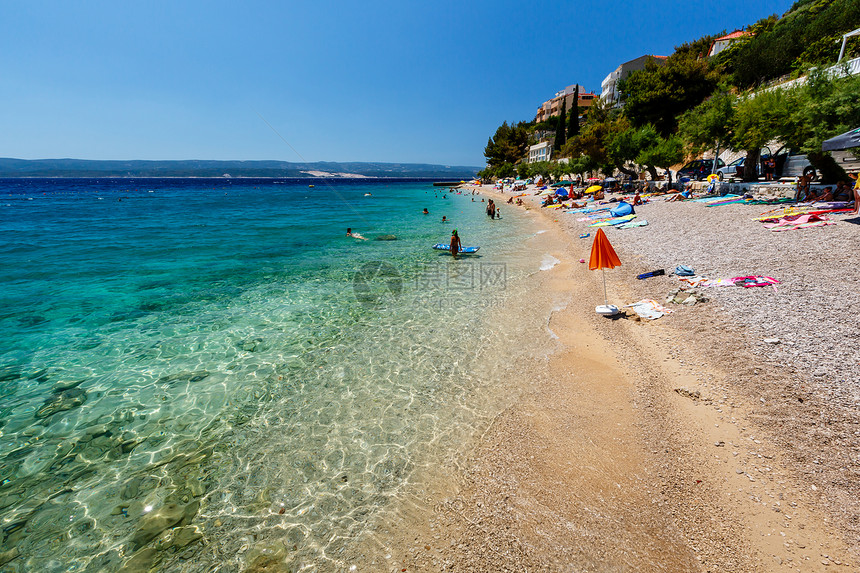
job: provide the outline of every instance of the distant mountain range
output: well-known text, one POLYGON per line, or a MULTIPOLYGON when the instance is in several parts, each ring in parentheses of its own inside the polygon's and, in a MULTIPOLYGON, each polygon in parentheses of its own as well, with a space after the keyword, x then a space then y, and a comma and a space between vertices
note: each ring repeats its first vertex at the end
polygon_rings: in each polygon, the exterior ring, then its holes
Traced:
POLYGON ((325 162, 297 163, 271 160, 251 161, 181 160, 152 161, 148 160, 101 160, 55 159, 28 160, 9 158, 0 158, 0 177, 290 177, 347 177, 463 179, 472 177, 482 168, 467 166, 448 166, 428 164, 348 162, 325 162))

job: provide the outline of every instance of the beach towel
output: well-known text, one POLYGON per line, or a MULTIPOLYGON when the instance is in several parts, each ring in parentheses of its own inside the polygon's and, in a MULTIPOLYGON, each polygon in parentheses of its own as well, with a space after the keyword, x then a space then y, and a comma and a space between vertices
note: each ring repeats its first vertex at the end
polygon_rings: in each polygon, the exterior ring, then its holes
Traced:
POLYGON ((644 299, 626 306, 625 308, 631 308, 639 316, 646 319, 653 320, 660 318, 665 314, 673 312, 672 310, 665 307, 653 300, 648 299, 644 299))
POLYGON ((765 223, 763 226, 771 231, 777 232, 812 227, 831 225, 836 223, 828 220, 816 214, 808 213, 806 214, 790 215, 779 219, 774 223, 765 223))
POLYGON ((599 227, 619 225, 629 221, 636 217, 636 215, 631 215, 633 214, 622 217, 618 217, 606 219, 601 220, 590 225, 590 227, 599 227))
POLYGON ((772 286, 775 292, 778 292, 775 285, 780 282, 775 278, 759 275, 752 275, 754 276, 734 277, 730 279, 736 286, 740 286, 746 288, 759 287, 772 286))
POLYGON ((708 277, 702 276, 694 276, 686 277, 679 280, 685 282, 689 284, 694 287, 706 286, 709 281, 708 277))
POLYGON ((640 220, 638 221, 631 221, 617 226, 616 228, 623 229, 627 229, 646 226, 648 225, 648 220, 640 220))
POLYGON ((747 201, 742 197, 734 199, 725 199, 714 201, 710 201, 704 204, 707 207, 723 206, 725 205, 737 203, 743 203, 747 201))

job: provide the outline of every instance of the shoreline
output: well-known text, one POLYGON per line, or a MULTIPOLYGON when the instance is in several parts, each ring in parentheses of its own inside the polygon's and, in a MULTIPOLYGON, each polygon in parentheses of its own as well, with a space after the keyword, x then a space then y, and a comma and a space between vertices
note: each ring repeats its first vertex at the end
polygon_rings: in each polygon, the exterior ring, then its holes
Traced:
MULTIPOLYGON (((599 275, 576 261, 588 257, 592 240, 577 238, 583 227, 574 217, 539 208, 536 197, 526 196, 527 207, 541 217, 559 263, 545 273, 547 280, 538 297, 567 293, 567 307, 552 313, 547 326, 564 347, 549 358, 549 377, 525 388, 522 399, 499 415, 478 442, 454 490, 412 519, 417 528, 390 545, 409 571, 470 570, 616 570, 621 567, 676 570, 822 571, 857 563, 856 527, 849 526, 859 511, 853 484, 833 485, 827 479, 855 472, 858 464, 837 461, 817 435, 800 438, 791 432, 811 423, 814 408, 832 412, 846 430, 859 418, 855 410, 837 409, 820 390, 809 388, 793 365, 771 360, 762 368, 761 347, 749 338, 759 334, 732 315, 732 301, 713 300, 693 307, 675 306, 676 312, 656 321, 608 320, 593 313, 603 294, 599 275), (788 411, 791 389, 804 393, 804 412, 788 411), (806 454, 817 458, 813 467, 828 469, 817 474, 800 463, 806 454)), ((608 233, 624 265, 606 273, 610 301, 620 305, 646 297, 660 300, 677 278, 629 280, 654 265, 642 241, 628 240, 621 233, 650 233, 652 243, 662 231, 653 226, 608 233)), ((682 211, 696 210, 741 220, 754 235, 761 224, 748 222, 756 213, 739 205, 706 210, 702 204, 655 204, 640 209, 650 219, 665 207, 672 211, 656 219, 665 226, 682 211)), ((484 187, 475 190, 504 204, 510 196, 484 187)), ((736 297, 766 289, 737 289, 736 297)), ((678 251, 687 246, 672 234, 678 251)))

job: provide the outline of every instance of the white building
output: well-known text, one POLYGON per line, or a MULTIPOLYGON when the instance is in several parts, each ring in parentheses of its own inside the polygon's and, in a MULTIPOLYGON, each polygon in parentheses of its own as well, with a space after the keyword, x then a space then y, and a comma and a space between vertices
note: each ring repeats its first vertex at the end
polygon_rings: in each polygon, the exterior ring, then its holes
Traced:
POLYGON ((708 53, 708 57, 712 57, 716 55, 727 48, 733 43, 745 37, 752 35, 751 32, 743 31, 737 31, 719 38, 715 39, 710 48, 708 53))
POLYGON ((601 84, 601 99, 605 102, 612 104, 618 103, 620 98, 616 88, 617 81, 627 77, 632 72, 644 69, 647 63, 651 61, 658 65, 663 65, 666 60, 666 56, 659 56, 645 55, 620 65, 603 80, 601 84))
POLYGON ((551 151, 550 143, 548 141, 544 141, 537 144, 530 146, 527 161, 529 163, 533 163, 541 161, 550 161, 551 151))

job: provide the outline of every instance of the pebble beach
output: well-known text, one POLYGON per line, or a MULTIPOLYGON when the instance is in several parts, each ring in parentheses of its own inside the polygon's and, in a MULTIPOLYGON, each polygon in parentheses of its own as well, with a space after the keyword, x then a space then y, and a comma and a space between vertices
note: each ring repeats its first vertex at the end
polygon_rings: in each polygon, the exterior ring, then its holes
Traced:
POLYGON ((545 208, 531 186, 522 193, 523 206, 505 204, 512 195, 484 186, 477 191, 506 209, 524 209, 546 224, 554 265, 539 296, 567 296, 547 327, 559 335, 563 349, 551 356, 546 377, 524 370, 522 382, 530 388, 520 401, 496 418, 475 449, 456 489, 437 503, 394 548, 411 570, 482 571, 565 570, 782 571, 855 570, 860 548, 859 416, 860 365, 857 287, 860 271, 850 262, 859 240, 860 218, 849 213, 828 214, 829 225, 773 233, 755 219, 775 207, 740 203, 711 207, 699 202, 666 202, 667 196, 655 196, 636 208, 637 220, 648 220, 647 226, 605 230, 623 265, 606 272, 607 298, 623 312, 610 320, 593 312, 604 296, 600 273, 586 269, 595 229, 577 213, 545 208), (777 279, 776 285, 753 288, 733 286, 695 289, 702 300, 694 305, 668 303, 665 296, 683 284, 671 271, 684 264, 712 280, 759 274, 777 279), (644 320, 624 306, 643 299, 655 300, 671 312, 656 320, 644 320), (663 268, 666 274, 637 281, 637 275, 663 268))

